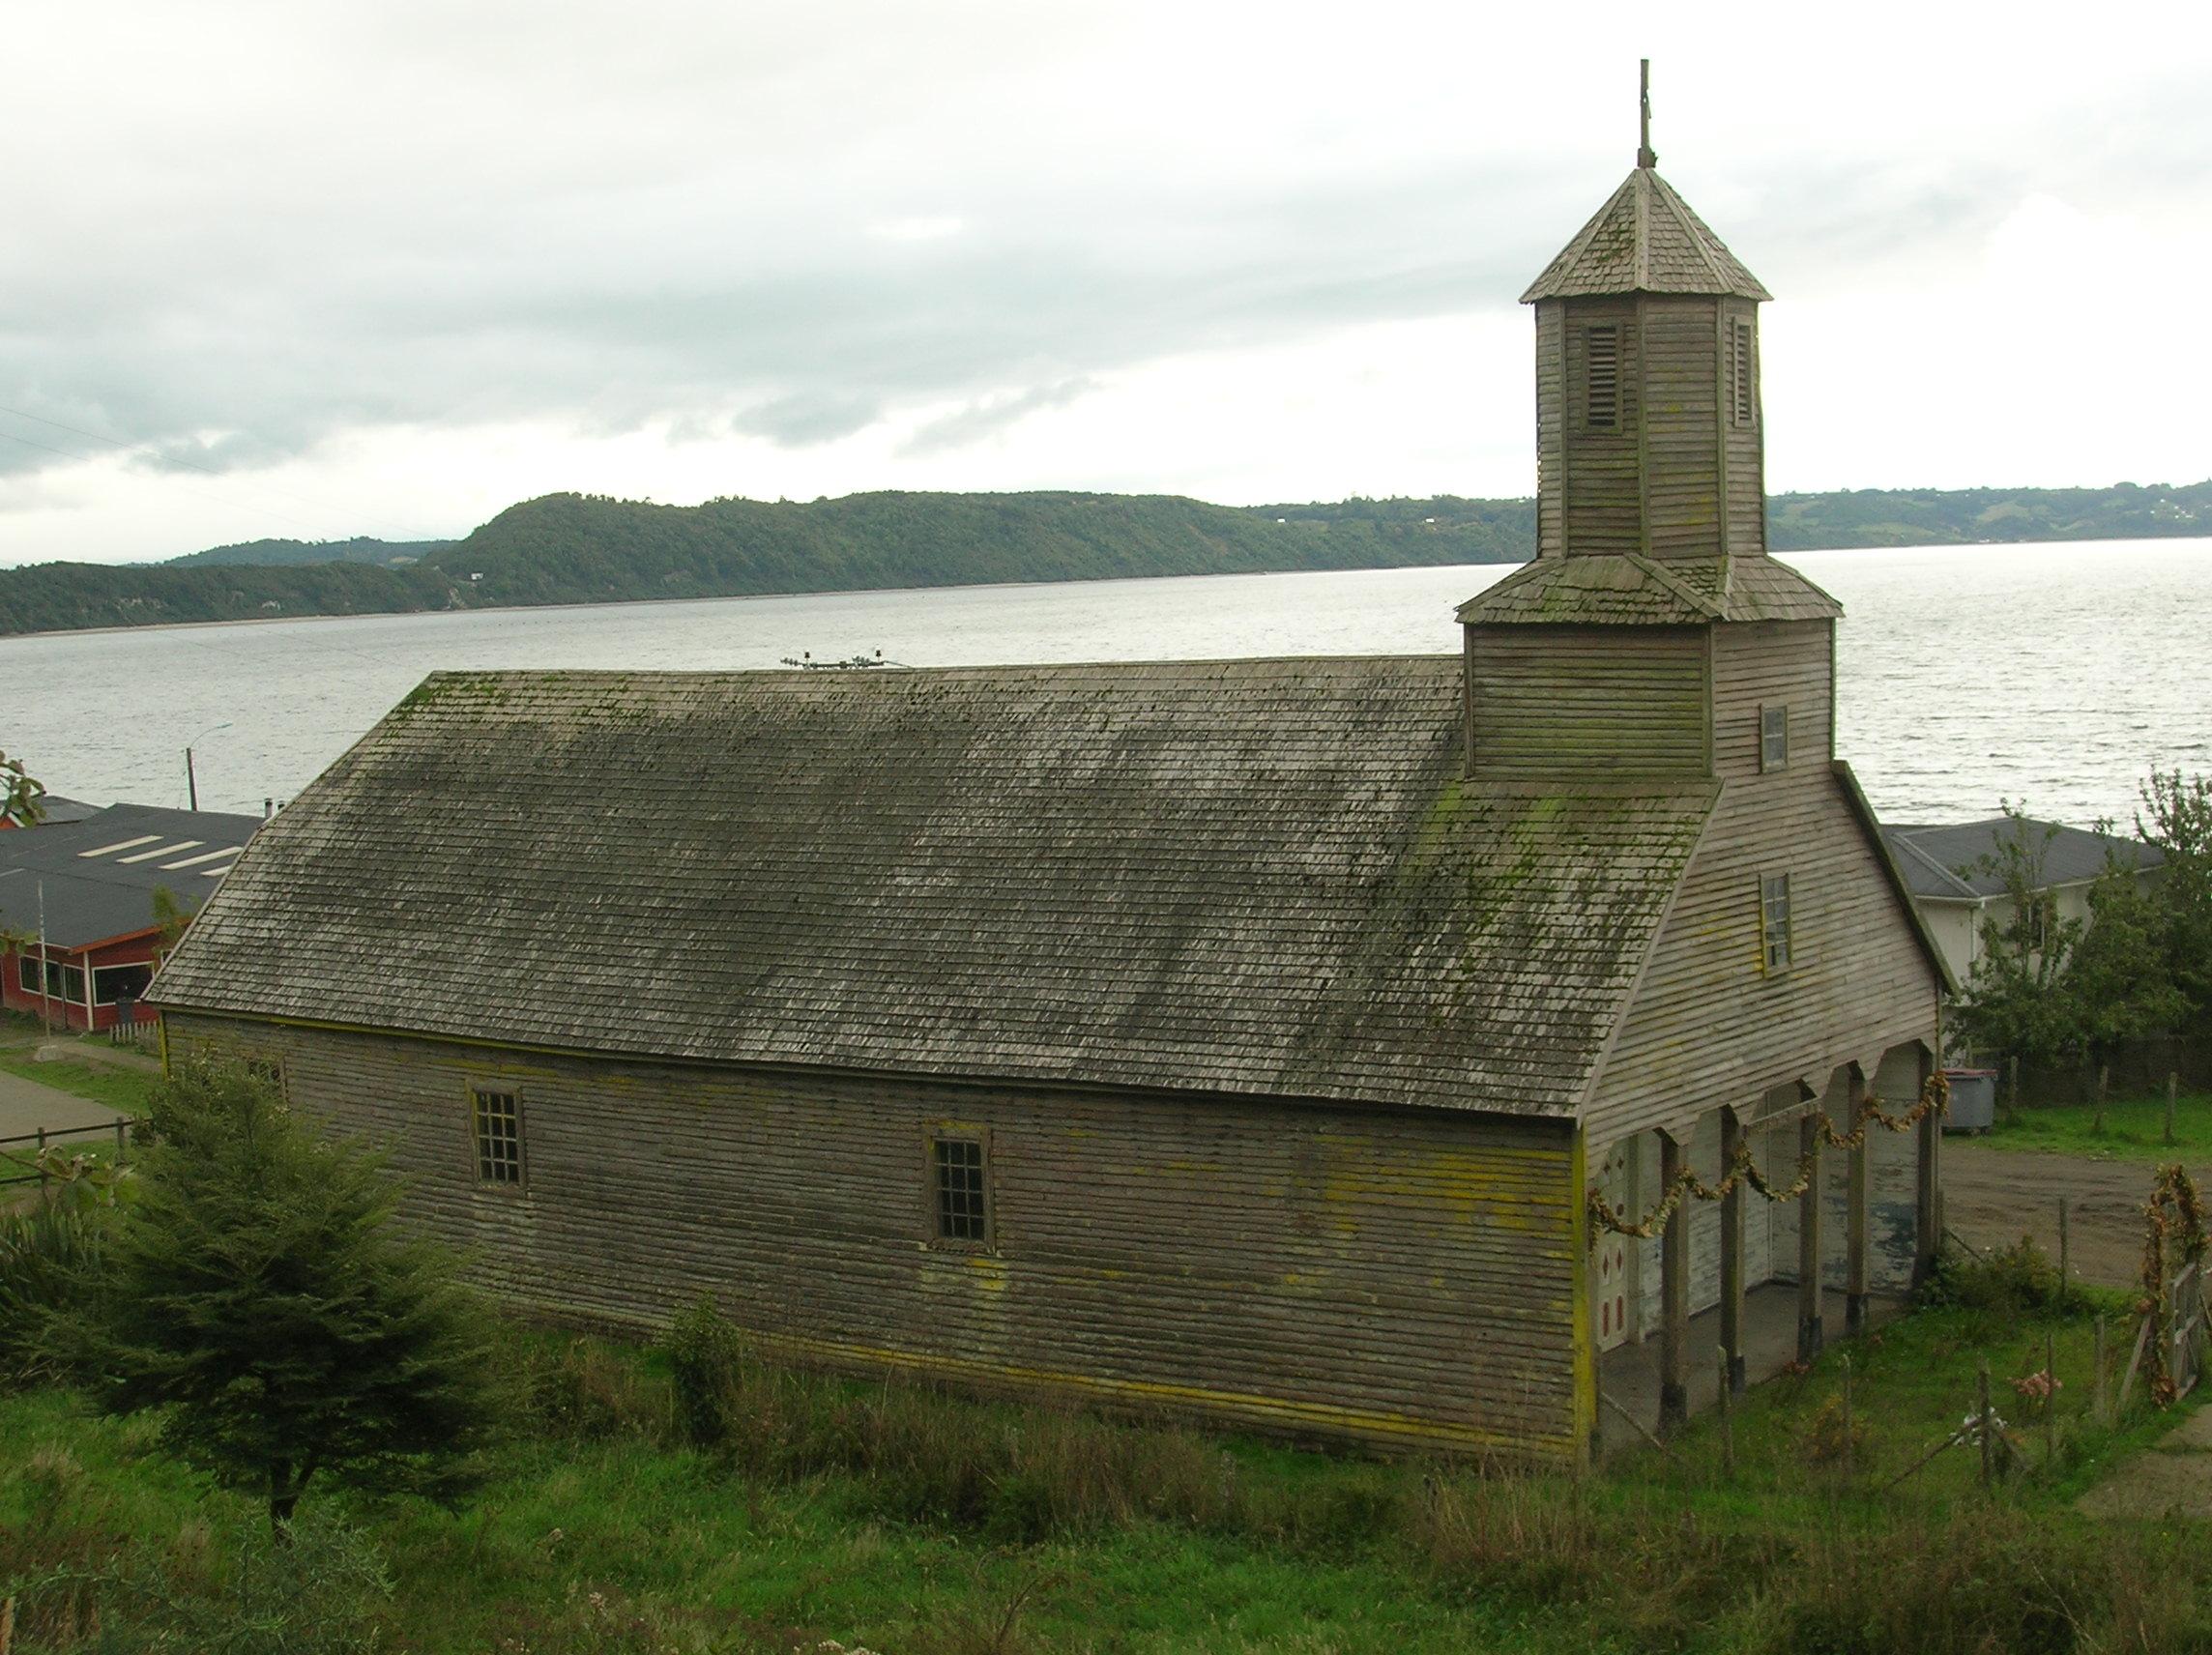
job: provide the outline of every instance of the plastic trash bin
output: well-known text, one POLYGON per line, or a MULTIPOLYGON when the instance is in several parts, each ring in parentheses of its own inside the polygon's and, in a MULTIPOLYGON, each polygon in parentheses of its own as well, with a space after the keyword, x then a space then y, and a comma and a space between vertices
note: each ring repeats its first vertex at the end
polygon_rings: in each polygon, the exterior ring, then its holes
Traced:
POLYGON ((1984 1068, 1946 1068, 1944 1072, 1950 1088, 1950 1098, 1943 1130, 1952 1133, 1983 1133, 1994 1127, 1998 1070, 1984 1068))

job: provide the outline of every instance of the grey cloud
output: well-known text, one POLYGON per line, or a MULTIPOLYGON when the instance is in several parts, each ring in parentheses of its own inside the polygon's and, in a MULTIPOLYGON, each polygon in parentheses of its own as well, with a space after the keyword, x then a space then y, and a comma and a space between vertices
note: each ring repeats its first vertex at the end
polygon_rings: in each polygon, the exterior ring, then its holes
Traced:
POLYGON ((1078 376, 1020 392, 985 398, 921 426, 901 448, 902 454, 917 456, 964 448, 1013 425, 1033 413, 1067 405, 1096 388, 1096 381, 1087 376, 1078 376))

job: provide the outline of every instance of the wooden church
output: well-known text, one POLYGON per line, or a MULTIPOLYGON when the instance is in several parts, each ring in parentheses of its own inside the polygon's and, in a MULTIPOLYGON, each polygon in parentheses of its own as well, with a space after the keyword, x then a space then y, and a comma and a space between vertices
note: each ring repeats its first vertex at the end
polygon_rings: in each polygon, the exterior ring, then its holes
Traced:
POLYGON ((1848 1291, 1851 1317, 1933 1257, 1936 1121, 1820 1150, 1871 1092, 1894 1116, 1920 1095, 1936 1045, 1941 972, 1834 740, 1836 603, 1765 552, 1757 281, 1657 174, 1647 145, 1632 174, 1535 283, 1541 555, 1461 609, 1461 654, 836 673, 455 673, 431 677, 259 835, 154 985, 169 1042, 274 1064, 294 1106, 391 1146, 415 1223, 468 1249, 481 1284, 518 1312, 647 1330, 704 1296, 791 1359, 1190 1414, 1295 1436, 1572 1461, 1589 1453, 1610 1362, 1655 1359, 1669 1417, 1685 1408, 1692 1315, 1741 1356, 1747 1293, 1793 1281, 1799 1342, 1819 1346, 1821 1280, 1848 1291), (1660 1199, 1748 1165, 1724 1201, 1660 1199))

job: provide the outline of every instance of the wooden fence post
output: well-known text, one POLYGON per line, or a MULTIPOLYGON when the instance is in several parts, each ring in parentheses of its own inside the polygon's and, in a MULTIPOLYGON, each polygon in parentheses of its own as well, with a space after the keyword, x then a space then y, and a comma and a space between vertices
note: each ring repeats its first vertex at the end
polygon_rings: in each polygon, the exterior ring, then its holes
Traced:
POLYGON ((1738 1368, 1731 1351, 1725 1346, 1718 1349, 1718 1398, 1717 1405, 1722 1440, 1724 1469, 1732 1477, 1735 1469, 1735 1451, 1732 1428, 1732 1391, 1738 1368))
POLYGON ((1991 1438, 1989 1428, 1989 1363, 1983 1363, 1972 1383, 1975 1396, 1975 1436, 1982 1437, 1982 1488, 1986 1493, 1997 1469, 1997 1446, 1991 1438))
POLYGON ((2176 1141, 2175 1129, 2176 1100, 2178 1086, 2178 1072, 2169 1070, 2166 1094, 2166 1105, 2163 1143, 2168 1146, 2173 1146, 2176 1141))
POLYGON ((1847 1483, 1851 1479, 1853 1465, 1853 1436, 1854 1426, 1851 1363, 1848 1350, 1842 1357, 1842 1415, 1843 1431, 1842 1463, 1844 1479, 1847 1483))
POLYGON ((2106 1425, 2106 1408, 2107 1323, 2105 1315, 2101 1312, 2095 1319, 2093 1367, 2090 1408, 2092 1424, 2100 1429, 2106 1425))
POLYGON ((2050 1386, 2044 1401, 2045 1422, 2046 1461, 2047 1469, 2054 1464, 2057 1438, 2057 1385, 2054 1355, 2054 1335, 2047 1328, 2046 1337, 2046 1363, 2045 1374, 2050 1386))
POLYGON ((2062 1194, 2058 1200, 2058 1268, 2060 1280, 2061 1299, 2070 1289, 2070 1214, 2068 1198, 2062 1194))
POLYGON ((2096 1086, 2095 1111, 2092 1130, 2094 1135, 2102 1136, 2106 1133, 2110 1064, 2100 1064, 2096 1086))
POLYGON ((35 1163, 39 1172, 39 1181, 43 1191, 48 1183, 50 1176, 45 1160, 45 1151, 47 1144, 47 1133, 45 1127, 40 1126, 36 1132, 35 1163))

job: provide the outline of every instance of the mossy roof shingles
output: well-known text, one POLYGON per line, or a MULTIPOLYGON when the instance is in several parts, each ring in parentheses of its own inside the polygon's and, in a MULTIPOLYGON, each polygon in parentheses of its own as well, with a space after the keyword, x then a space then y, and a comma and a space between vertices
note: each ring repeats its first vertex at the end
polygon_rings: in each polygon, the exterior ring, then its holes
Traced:
POLYGON ((434 676, 262 832, 161 974, 153 995, 167 1005, 622 1054, 1565 1114, 1576 1107, 1713 801, 1711 783, 1541 794, 1463 781, 1456 656, 802 674, 469 674, 434 676))
POLYGON ((1521 298, 1522 302, 1646 293, 1734 296, 1763 303, 1772 296, 1656 171, 1638 166, 1521 298))

